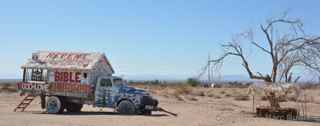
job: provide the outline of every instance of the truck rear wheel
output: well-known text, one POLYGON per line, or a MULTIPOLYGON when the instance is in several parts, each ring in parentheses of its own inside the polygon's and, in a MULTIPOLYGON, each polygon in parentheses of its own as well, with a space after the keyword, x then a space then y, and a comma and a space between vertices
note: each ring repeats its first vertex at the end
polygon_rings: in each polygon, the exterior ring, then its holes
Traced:
POLYGON ((67 112, 80 112, 83 106, 83 104, 71 103, 67 103, 66 106, 67 112))
POLYGON ((63 113, 64 109, 64 105, 62 100, 58 97, 54 96, 49 96, 48 98, 47 96, 46 103, 46 107, 47 113, 52 114, 59 114, 63 113))
POLYGON ((118 105, 118 112, 121 114, 131 115, 136 114, 136 110, 135 105, 131 102, 127 100, 125 100, 121 101, 118 105))

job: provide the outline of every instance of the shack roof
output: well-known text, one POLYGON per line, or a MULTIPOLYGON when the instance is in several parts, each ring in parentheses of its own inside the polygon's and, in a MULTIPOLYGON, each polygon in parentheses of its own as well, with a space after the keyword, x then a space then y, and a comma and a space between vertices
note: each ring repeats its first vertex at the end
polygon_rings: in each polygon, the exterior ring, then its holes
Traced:
POLYGON ((107 59, 104 53, 89 53, 69 52, 59 52, 43 51, 39 51, 32 54, 32 58, 28 59, 27 63, 22 66, 22 68, 37 68, 58 69, 72 69, 89 70, 94 68, 99 63, 110 69, 113 74, 115 72, 114 71, 111 65, 107 59))

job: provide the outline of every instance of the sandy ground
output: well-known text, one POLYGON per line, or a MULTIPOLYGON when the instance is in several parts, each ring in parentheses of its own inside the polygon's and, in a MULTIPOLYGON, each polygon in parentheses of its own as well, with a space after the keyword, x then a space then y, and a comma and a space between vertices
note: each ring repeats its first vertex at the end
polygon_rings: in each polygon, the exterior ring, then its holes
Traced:
MULTIPOLYGON (((151 116, 132 116, 120 115, 116 113, 111 109, 106 109, 94 108, 90 106, 85 106, 82 113, 78 113, 58 115, 43 114, 41 109, 39 100, 35 100, 26 110, 25 112, 13 112, 14 107, 19 103, 22 98, 15 93, 0 93, 0 126, 103 126, 101 125, 108 126, 163 126, 279 126, 277 125, 286 126, 320 126, 320 121, 313 122, 305 121, 291 121, 260 118, 254 117, 254 115, 250 113, 251 109, 251 101, 237 101, 230 98, 225 98, 217 99, 209 97, 197 97, 198 101, 179 101, 175 99, 158 96, 157 97, 160 101, 160 106, 179 114, 178 117, 174 117, 161 112, 156 112, 151 116)), ((320 116, 320 104, 310 103, 309 105, 312 112, 308 114, 315 116, 320 116)))

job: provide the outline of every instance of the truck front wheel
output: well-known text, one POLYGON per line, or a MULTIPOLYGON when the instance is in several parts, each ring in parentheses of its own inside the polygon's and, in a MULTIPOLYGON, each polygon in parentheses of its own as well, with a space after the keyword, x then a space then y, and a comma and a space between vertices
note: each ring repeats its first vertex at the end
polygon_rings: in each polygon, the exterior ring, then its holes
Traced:
POLYGON ((136 114, 136 110, 135 105, 131 102, 127 100, 125 100, 121 101, 118 105, 118 112, 121 114, 131 115, 136 114))
POLYGON ((144 110, 140 113, 143 115, 152 115, 152 111, 150 110, 144 110))
POLYGON ((47 96, 46 103, 46 107, 47 113, 52 114, 59 114, 63 113, 64 109, 64 105, 62 100, 58 97, 54 96, 49 96, 48 98, 47 96))

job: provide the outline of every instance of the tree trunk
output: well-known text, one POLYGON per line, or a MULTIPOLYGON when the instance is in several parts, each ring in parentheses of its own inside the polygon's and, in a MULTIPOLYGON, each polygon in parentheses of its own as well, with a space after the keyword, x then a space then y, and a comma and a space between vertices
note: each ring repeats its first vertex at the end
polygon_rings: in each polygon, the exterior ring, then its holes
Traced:
POLYGON ((272 76, 271 74, 272 80, 272 81, 274 84, 277 80, 277 76, 278 64, 277 63, 273 63, 272 72, 272 76))

